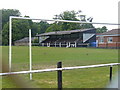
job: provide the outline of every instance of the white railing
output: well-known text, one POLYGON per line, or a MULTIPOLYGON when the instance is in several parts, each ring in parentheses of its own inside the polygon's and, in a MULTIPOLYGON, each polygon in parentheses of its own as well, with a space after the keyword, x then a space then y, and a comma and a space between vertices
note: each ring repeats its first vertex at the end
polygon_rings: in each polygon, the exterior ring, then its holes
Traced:
POLYGON ((56 68, 48 69, 36 70, 26 71, 12 72, 0 73, 0 76, 9 75, 19 74, 23 74, 36 73, 49 72, 55 71, 66 70, 80 69, 89 68, 101 67, 110 66, 120 65, 120 63, 112 63, 108 64, 100 64, 96 65, 82 66, 70 67, 56 68))
POLYGON ((0 76, 11 75, 22 74, 26 74, 37 73, 48 72, 57 71, 57 80, 58 84, 57 82, 58 86, 58 90, 62 90, 62 70, 67 70, 80 69, 89 68, 102 67, 110 66, 110 82, 112 79, 112 66, 119 65, 120 65, 120 63, 115 63, 105 64, 91 65, 87 66, 83 66, 69 67, 63 67, 62 69, 62 62, 58 62, 57 64, 57 68, 48 69, 36 70, 25 71, 13 72, 0 73, 0 76))

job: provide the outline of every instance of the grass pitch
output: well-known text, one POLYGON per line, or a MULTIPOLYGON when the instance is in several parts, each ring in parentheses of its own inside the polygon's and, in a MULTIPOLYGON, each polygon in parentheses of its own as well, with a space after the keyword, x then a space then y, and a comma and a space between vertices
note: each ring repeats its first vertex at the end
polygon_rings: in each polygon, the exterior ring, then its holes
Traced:
MULTIPOLYGON (((104 49, 86 48, 64 48, 46 47, 41 47, 33 46, 32 49, 32 57, 33 69, 35 70, 39 69, 54 68, 56 67, 57 62, 62 61, 63 65, 63 67, 70 66, 78 66, 89 65, 98 64, 113 63, 117 63, 118 61, 118 50, 112 49, 104 49)), ((73 70, 63 71, 63 88, 105 88, 109 82, 109 67, 99 67, 101 68, 97 68, 83 69, 73 70)), ((29 70, 29 48, 26 46, 13 46, 12 49, 12 71, 20 71, 29 70)), ((43 88, 57 88, 57 73, 55 72, 46 72, 44 73, 37 73, 33 74, 33 79, 32 81, 28 81, 29 79, 29 75, 16 75, 19 76, 23 76, 25 81, 26 79, 31 85, 32 83, 32 87, 43 88)), ((11 79, 7 77, 3 77, 3 88, 9 88, 20 87, 15 84, 16 83, 11 83, 12 81, 11 79)), ((5 62, 8 63, 8 47, 6 46, 1 48, 3 49, 3 59, 7 61, 5 62)), ((117 70, 117 66, 113 67, 114 75, 117 70)))

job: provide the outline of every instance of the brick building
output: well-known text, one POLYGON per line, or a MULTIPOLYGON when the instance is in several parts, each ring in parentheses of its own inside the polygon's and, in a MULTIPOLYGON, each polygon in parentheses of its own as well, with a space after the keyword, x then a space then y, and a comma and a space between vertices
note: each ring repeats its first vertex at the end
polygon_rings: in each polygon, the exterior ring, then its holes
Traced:
POLYGON ((112 30, 111 30, 107 32, 99 34, 96 36, 97 47, 108 48, 120 48, 120 30, 119 32, 120 29, 114 29, 112 30))

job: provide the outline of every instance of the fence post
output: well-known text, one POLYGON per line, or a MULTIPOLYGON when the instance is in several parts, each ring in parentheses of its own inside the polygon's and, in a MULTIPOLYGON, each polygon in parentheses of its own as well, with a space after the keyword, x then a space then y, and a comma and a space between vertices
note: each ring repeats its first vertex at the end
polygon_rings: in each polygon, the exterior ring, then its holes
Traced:
MULTIPOLYGON (((62 71, 60 69, 58 72, 57 70, 57 74, 58 84, 58 90, 62 90, 62 71)), ((62 62, 58 62, 57 64, 57 68, 62 68, 62 62)))
POLYGON ((110 83, 112 80, 112 66, 110 66, 110 83))

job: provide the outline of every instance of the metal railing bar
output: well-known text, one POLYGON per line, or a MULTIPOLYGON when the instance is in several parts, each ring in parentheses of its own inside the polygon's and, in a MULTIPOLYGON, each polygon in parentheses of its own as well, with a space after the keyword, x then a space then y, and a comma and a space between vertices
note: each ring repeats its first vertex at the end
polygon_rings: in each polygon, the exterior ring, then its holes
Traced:
POLYGON ((26 71, 12 72, 0 73, 0 76, 9 75, 22 74, 36 73, 49 72, 55 71, 66 70, 80 69, 88 68, 101 67, 111 66, 120 65, 120 63, 112 63, 108 64, 100 64, 96 65, 82 66, 70 67, 56 68, 48 69, 36 70, 26 71))

